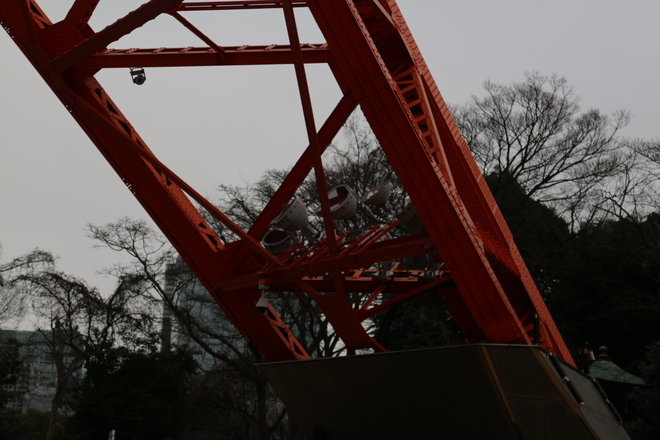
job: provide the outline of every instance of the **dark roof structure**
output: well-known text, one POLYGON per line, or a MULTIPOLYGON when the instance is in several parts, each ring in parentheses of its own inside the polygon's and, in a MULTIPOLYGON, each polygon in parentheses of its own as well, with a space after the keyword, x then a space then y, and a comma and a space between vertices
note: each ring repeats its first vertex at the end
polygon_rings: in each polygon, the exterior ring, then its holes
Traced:
POLYGON ((595 379, 634 385, 644 385, 644 380, 627 372, 613 362, 607 352, 607 348, 603 346, 599 350, 599 354, 594 362, 590 366, 590 375, 595 379))

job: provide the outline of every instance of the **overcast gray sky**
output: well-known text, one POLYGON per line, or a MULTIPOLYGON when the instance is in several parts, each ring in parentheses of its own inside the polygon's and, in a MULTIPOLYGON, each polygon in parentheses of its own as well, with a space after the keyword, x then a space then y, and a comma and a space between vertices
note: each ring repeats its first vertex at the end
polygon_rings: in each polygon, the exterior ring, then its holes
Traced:
MULTIPOLYGON (((632 124, 622 133, 629 137, 658 138, 660 134, 660 0, 465 0, 461 1, 399 0, 399 4, 446 101, 457 105, 482 92, 482 83, 487 79, 506 84, 523 79, 524 72, 534 70, 547 75, 555 73, 566 78, 581 99, 582 109, 597 108, 608 113, 622 108, 632 112, 632 124)), ((140 206, 4 31, 0 36, 0 239, 3 262, 39 247, 60 256, 58 267, 108 292, 113 282, 95 275, 95 271, 119 261, 117 253, 95 249, 83 233, 87 223, 103 224, 125 216, 148 218, 140 206)), ((139 87, 132 84, 127 69, 105 70, 96 76, 159 158, 203 194, 212 198, 218 183, 239 184, 256 180, 266 169, 291 166, 307 143, 292 66, 256 66, 162 69, 147 69, 147 82, 139 87)), ((288 43, 281 12, 273 11, 203 12, 186 15, 221 45, 288 43)), ((114 48, 139 47, 179 47, 203 45, 170 17, 162 17, 110 46, 114 48)), ((321 123, 340 97, 335 82, 325 66, 308 67, 317 124, 321 123)), ((97 31, 146 1, 102 0, 90 24, 97 31)), ((305 11, 297 10, 302 41, 315 43, 324 41, 305 11)), ((63 17, 71 0, 43 0, 39 3, 54 22, 63 17)))

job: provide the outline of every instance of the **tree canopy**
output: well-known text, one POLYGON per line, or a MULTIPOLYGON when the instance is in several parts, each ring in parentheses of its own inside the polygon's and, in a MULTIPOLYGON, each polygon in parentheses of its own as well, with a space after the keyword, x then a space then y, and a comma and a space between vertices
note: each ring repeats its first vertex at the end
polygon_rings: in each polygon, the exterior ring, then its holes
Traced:
POLYGON ((496 198, 501 191, 514 182, 530 197, 556 210, 559 215, 571 222, 579 223, 601 215, 601 204, 606 204, 606 194, 621 194, 620 181, 635 163, 635 156, 619 132, 630 123, 630 114, 624 110, 608 115, 596 109, 581 111, 578 98, 566 79, 555 75, 543 76, 536 72, 526 72, 524 81, 505 85, 488 81, 484 83, 485 97, 474 96, 470 101, 453 109, 454 116, 483 173, 491 177, 491 188, 496 198))
POLYGON ((80 397, 73 406, 75 412, 70 421, 69 428, 75 438, 85 439, 92 438, 106 438, 110 430, 115 430, 117 438, 129 440, 156 440, 181 438, 185 424, 185 405, 189 385, 195 366, 190 353, 182 350, 169 352, 133 352, 119 347, 107 350, 87 363, 87 372, 80 391, 80 397))

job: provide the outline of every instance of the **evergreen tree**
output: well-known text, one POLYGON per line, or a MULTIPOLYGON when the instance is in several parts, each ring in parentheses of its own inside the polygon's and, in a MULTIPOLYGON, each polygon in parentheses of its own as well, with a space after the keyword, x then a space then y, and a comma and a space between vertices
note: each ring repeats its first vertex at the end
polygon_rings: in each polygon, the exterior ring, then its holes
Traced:
POLYGON ((184 351, 160 353, 152 352, 130 352, 122 348, 115 348, 94 359, 87 364, 87 374, 78 399, 74 407, 75 413, 70 422, 69 429, 75 439, 107 438, 110 431, 115 430, 117 438, 128 440, 150 440, 177 439, 181 438, 185 422, 184 418, 186 397, 190 376, 194 371, 195 365, 190 354, 184 351))

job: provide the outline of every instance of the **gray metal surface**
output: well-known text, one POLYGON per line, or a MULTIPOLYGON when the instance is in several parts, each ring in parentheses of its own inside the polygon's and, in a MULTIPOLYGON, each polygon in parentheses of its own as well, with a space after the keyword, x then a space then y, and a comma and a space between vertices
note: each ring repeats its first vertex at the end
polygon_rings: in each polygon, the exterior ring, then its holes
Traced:
POLYGON ((305 361, 269 363, 260 366, 286 405, 291 415, 304 430, 307 439, 466 439, 577 439, 630 440, 602 401, 590 381, 575 370, 565 366, 565 373, 576 386, 584 401, 583 406, 577 402, 553 367, 546 354, 536 347, 479 344, 462 346, 305 361))

